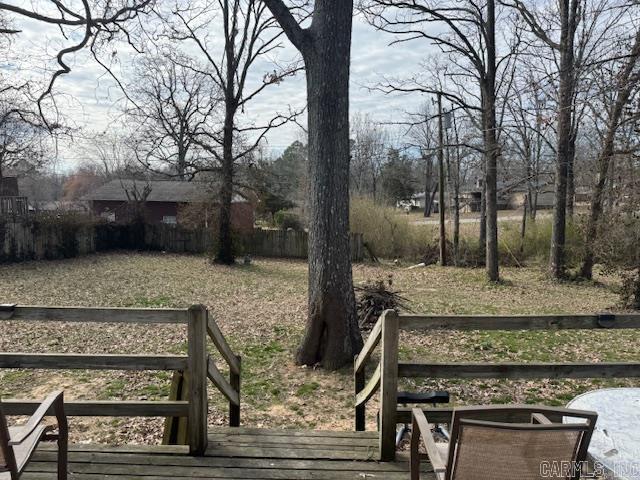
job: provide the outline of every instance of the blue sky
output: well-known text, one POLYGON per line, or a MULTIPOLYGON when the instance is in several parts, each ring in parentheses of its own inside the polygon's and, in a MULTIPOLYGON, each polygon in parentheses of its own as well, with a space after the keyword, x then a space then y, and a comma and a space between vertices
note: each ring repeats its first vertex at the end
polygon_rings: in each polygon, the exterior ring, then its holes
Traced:
MULTIPOLYGON (((368 89, 384 76, 401 78, 409 76, 420 69, 420 65, 433 49, 423 41, 389 46, 394 37, 377 31, 357 16, 354 20, 350 95, 352 113, 369 114, 375 121, 392 122, 400 121, 405 110, 415 111, 426 99, 417 94, 407 95, 388 95, 368 89)), ((89 155, 85 137, 92 131, 117 130, 122 94, 100 66, 85 52, 66 57, 72 69, 71 73, 60 78, 55 85, 56 103, 60 111, 80 129, 72 140, 59 143, 59 162, 57 168, 61 171, 71 168, 89 155)), ((59 47, 74 41, 74 35, 66 42, 57 29, 30 22, 20 22, 23 32, 13 42, 9 53, 10 59, 1 61, 0 68, 10 75, 24 75, 43 80, 49 77, 55 64, 52 60, 59 47)), ((247 109, 245 121, 253 121, 259 124, 269 119, 273 112, 291 107, 298 108, 304 105, 306 94, 303 73, 269 89, 253 101, 247 109)), ((290 124, 269 133, 267 148, 274 154, 280 153, 288 144, 302 136, 300 126, 290 124)), ((116 73, 126 79, 131 69, 127 46, 120 42, 108 45, 108 51, 117 51, 116 73)), ((264 73, 273 69, 268 62, 255 65, 252 79, 259 82, 264 73)), ((285 45, 278 55, 282 58, 293 58, 296 52, 285 39, 285 45)))

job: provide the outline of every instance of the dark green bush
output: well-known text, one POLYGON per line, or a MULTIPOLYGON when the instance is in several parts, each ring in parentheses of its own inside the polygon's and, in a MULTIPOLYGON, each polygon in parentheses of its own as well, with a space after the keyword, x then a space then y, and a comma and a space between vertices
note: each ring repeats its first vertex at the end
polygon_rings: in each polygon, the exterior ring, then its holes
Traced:
POLYGON ((283 230, 289 230, 302 231, 304 228, 302 221, 298 215, 290 211, 280 210, 274 214, 274 222, 277 227, 283 230))

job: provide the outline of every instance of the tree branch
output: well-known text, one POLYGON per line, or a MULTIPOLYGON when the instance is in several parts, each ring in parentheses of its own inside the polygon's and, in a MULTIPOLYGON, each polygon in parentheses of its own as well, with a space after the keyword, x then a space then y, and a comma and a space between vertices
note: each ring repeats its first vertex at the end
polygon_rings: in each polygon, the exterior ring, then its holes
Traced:
POLYGON ((280 25, 286 35, 295 47, 303 54, 309 47, 310 41, 310 36, 307 30, 302 28, 294 17, 289 9, 282 0, 262 0, 267 6, 280 25))

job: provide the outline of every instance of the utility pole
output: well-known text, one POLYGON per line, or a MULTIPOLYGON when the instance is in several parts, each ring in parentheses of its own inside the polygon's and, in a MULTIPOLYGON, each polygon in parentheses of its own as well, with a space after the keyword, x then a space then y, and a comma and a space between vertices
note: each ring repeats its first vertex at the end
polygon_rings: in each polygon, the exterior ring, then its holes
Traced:
POLYGON ((446 255, 446 240, 445 217, 445 193, 444 195, 445 185, 444 158, 444 133, 443 122, 442 99, 442 93, 438 92, 437 96, 438 110, 438 136, 439 142, 438 155, 439 177, 439 227, 440 231, 439 246, 439 258, 441 266, 446 266, 447 262, 446 255))

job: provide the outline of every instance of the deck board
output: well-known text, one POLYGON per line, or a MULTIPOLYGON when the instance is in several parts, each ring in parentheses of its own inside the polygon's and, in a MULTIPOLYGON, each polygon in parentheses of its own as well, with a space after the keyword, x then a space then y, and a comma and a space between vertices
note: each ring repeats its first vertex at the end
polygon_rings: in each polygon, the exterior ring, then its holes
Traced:
MULTIPOLYGON (((407 457, 400 453, 397 462, 377 463, 377 434, 373 432, 335 432, 301 431, 246 428, 221 428, 209 431, 209 446, 204 457, 190 457, 184 447, 158 446, 130 446, 118 447, 99 445, 71 445, 69 456, 70 480, 157 480, 166 479, 185 480, 189 478, 203 479, 246 480, 331 480, 371 479, 404 480, 409 478, 407 457)), ((43 444, 36 452, 22 480, 55 480, 56 458, 55 446, 43 444)), ((433 480, 429 465, 425 464, 422 479, 433 480)))

